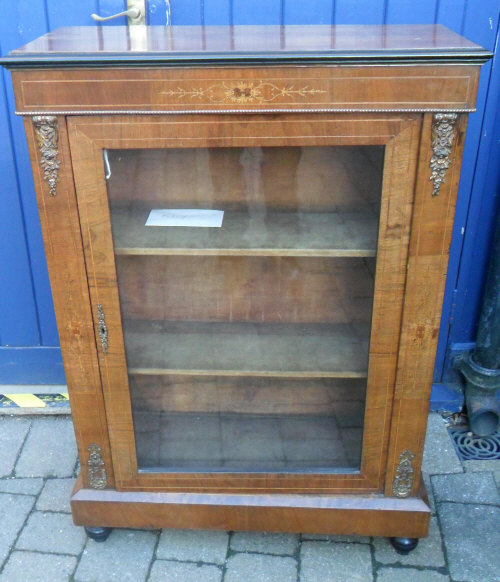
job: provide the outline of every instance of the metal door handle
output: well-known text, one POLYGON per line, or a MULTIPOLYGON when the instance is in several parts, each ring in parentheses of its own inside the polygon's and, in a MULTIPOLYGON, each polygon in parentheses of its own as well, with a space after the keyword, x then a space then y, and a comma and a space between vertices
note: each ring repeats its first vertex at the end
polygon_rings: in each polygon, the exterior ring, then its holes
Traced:
POLYGON ((106 21, 117 18, 122 16, 126 16, 133 20, 137 19, 141 17, 141 13, 140 9, 136 8, 131 8, 127 10, 110 16, 104 17, 94 13, 90 17, 96 21, 106 21))
POLYGON ((108 21, 123 16, 127 16, 129 25, 145 25, 145 0, 127 0, 127 10, 113 15, 104 17, 94 13, 90 15, 92 19, 99 22, 108 21))

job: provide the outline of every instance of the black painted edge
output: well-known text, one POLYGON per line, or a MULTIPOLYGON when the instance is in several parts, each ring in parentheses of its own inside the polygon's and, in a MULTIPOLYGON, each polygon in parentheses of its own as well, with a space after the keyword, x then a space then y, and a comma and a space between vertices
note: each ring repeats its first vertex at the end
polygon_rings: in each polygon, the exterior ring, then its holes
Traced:
POLYGON ((73 53, 41 54, 18 54, 14 52, 0 59, 0 64, 9 69, 34 68, 100 68, 105 67, 180 66, 207 65, 220 66, 242 65, 247 66, 271 66, 292 64, 355 65, 369 64, 374 65, 437 64, 483 64, 493 57, 493 53, 484 49, 476 50, 451 50, 447 51, 407 51, 343 52, 339 53, 325 52, 312 53, 302 52, 279 53, 275 52, 263 53, 159 53, 155 54, 147 53, 124 54, 120 53, 93 53, 77 54, 73 53))

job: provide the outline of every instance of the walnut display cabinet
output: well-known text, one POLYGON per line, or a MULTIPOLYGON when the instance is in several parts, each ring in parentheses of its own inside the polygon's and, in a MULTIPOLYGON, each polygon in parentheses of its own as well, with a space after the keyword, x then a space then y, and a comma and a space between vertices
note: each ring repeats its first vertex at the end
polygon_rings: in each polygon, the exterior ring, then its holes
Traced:
POLYGON ((32 42, 1 60, 12 72, 18 112, 25 120, 81 466, 71 503, 75 523, 86 526, 89 535, 104 538, 112 527, 229 529, 390 536, 401 551, 408 551, 428 530, 429 512, 420 472, 431 383, 467 114, 474 110, 480 64, 491 55, 481 48, 440 26, 284 27, 63 28, 32 42))

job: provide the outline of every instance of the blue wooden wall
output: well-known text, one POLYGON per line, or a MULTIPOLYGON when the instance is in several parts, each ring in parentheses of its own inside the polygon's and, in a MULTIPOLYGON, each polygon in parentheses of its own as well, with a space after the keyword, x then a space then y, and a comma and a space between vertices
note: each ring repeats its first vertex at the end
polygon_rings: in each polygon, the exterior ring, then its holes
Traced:
MULTIPOLYGON (((64 378, 31 174, 21 120, 13 114, 14 104, 9 72, 3 71, 1 81, 0 98, 0 383, 63 383, 64 378)), ((470 118, 453 240, 435 375, 436 382, 441 382, 450 345, 473 341, 494 214, 497 208, 500 159, 499 68, 485 65, 481 78, 477 111, 470 118)), ((336 0, 171 0, 171 20, 174 25, 209 24, 390 23, 441 23, 493 51, 498 37, 500 0, 336 0)), ((1 2, 0 50, 3 54, 59 26, 80 25, 96 25, 89 16, 93 11, 107 16, 125 9, 125 0, 16 0, 1 2)), ((165 25, 167 16, 167 0, 147 0, 147 17, 150 24, 165 25)), ((126 24, 125 19, 121 18, 105 25, 126 24)))

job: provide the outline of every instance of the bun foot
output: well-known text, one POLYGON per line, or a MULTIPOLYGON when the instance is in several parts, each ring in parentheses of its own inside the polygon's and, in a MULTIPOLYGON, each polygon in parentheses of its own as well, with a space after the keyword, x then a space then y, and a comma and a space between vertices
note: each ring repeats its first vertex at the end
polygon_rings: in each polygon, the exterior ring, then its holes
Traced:
POLYGON ((391 543, 398 553, 402 555, 406 555, 417 547, 419 540, 418 538, 393 537, 392 537, 390 539, 391 543))
POLYGON ((107 539, 111 532, 113 528, 103 527, 84 527, 87 536, 97 542, 103 542, 107 539))

